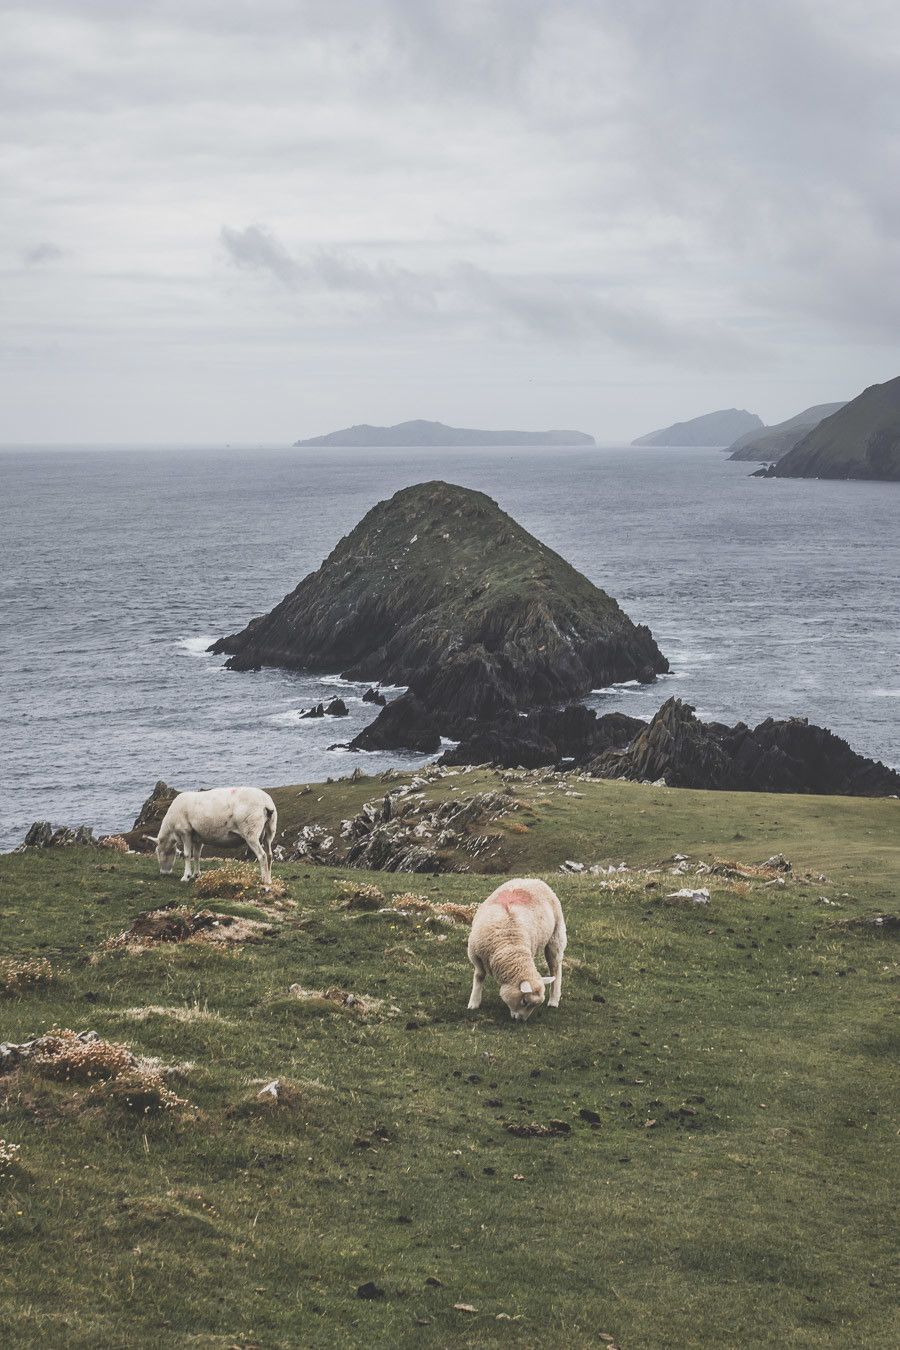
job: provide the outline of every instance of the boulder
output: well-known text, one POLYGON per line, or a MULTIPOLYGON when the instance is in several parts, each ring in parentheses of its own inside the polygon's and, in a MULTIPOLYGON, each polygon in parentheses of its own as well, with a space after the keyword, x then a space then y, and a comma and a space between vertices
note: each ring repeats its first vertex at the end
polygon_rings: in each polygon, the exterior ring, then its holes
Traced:
POLYGON ((458 745, 446 751, 439 762, 446 765, 491 764, 500 767, 536 768, 553 765, 565 760, 579 767, 610 747, 624 748, 646 724, 641 720, 618 712, 600 716, 582 705, 571 705, 564 708, 542 708, 528 714, 504 718, 490 724, 480 724, 463 736, 458 745))

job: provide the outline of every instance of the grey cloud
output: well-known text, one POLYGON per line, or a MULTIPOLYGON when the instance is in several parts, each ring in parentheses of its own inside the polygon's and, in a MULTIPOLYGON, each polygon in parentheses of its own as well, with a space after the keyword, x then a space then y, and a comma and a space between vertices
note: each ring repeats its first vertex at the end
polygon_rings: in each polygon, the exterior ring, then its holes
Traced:
POLYGON ((36 244, 24 250, 22 254, 22 260, 28 266, 39 266, 46 263, 55 261, 63 257, 65 251, 55 243, 45 241, 36 244))
POLYGON ((250 225, 242 229, 234 229, 227 226, 222 226, 220 238, 230 258, 238 267, 270 273, 285 287, 293 288, 298 284, 300 269, 284 248, 266 228, 256 225, 250 225))

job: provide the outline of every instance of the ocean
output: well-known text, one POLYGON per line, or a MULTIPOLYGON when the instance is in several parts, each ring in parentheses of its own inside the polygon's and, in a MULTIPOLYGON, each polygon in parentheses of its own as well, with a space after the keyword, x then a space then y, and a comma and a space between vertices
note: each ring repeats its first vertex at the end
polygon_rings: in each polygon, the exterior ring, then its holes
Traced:
POLYGON ((673 693, 693 703, 701 717, 731 722, 802 715, 837 732, 859 751, 900 768, 900 485, 752 479, 748 464, 731 464, 720 450, 599 449, 337 450, 138 449, 4 450, 0 456, 0 848, 12 848, 35 818, 111 831, 127 828, 157 778, 183 788, 245 782, 269 786, 420 762, 425 756, 350 753, 327 747, 354 734, 378 711, 360 701, 363 688, 330 676, 229 672, 205 648, 270 608, 322 559, 375 502, 412 483, 439 478, 485 491, 516 519, 616 598, 634 620, 649 624, 673 671, 652 686, 622 685, 590 695, 591 706, 648 717, 673 693), (341 692, 351 710, 348 718, 300 721, 299 710, 341 692))

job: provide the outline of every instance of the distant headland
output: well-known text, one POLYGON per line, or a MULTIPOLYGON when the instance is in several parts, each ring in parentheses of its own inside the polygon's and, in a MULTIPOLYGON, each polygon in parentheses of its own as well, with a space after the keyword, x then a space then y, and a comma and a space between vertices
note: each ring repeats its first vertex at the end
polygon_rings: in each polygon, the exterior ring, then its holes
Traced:
POLYGON ((594 436, 571 430, 552 430, 537 432, 514 430, 490 430, 452 427, 439 422, 417 419, 386 427, 361 424, 319 436, 296 441, 295 447, 349 447, 372 448, 386 447, 525 446, 595 446, 594 436))
POLYGON ((765 425, 759 416, 747 411, 732 408, 713 412, 649 433, 631 442, 633 446, 688 447, 727 447, 745 433, 762 429, 765 425))

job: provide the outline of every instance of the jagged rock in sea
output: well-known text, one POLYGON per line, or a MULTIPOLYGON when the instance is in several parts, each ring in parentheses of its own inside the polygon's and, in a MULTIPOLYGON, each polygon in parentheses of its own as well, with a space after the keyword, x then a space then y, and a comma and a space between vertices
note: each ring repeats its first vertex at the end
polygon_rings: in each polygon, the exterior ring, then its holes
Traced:
POLYGON ((752 729, 742 723, 732 726, 698 721, 691 706, 674 697, 666 702, 625 751, 605 751, 588 768, 594 776, 656 782, 662 779, 671 787, 870 796, 887 796, 900 793, 900 773, 879 762, 862 757, 838 736, 799 717, 785 720, 767 719, 752 729))
POLYGON ((54 828, 50 822, 36 820, 28 830, 19 848, 52 848, 91 845, 96 845, 99 841, 94 837, 92 827, 83 825, 74 827, 61 826, 54 828))
POLYGON ((321 702, 306 710, 301 711, 299 715, 301 720, 329 717, 341 717, 349 715, 349 711, 344 701, 340 697, 335 697, 326 705, 321 702))
POLYGON ((385 707, 387 703, 386 696, 377 688, 369 687, 362 696, 362 702, 374 704, 378 706, 385 707))
POLYGON ((609 748, 624 748, 646 724, 641 720, 618 712, 600 716, 583 705, 571 705, 563 709, 543 708, 524 715, 509 716, 489 725, 480 725, 441 756, 440 763, 447 765, 490 764, 497 767, 539 768, 566 761, 568 767, 578 767, 609 748))
MULTIPOLYGON (((415 485, 376 505, 313 573, 268 614, 251 621, 243 631, 217 641, 210 650, 230 655, 227 665, 236 671, 268 666, 343 673, 347 678, 404 685, 448 736, 468 719, 491 720, 510 712, 566 702, 600 687, 631 678, 649 682, 669 667, 647 627, 634 624, 614 600, 519 525, 483 493, 438 481, 415 485)), ((408 705, 393 713, 387 706, 370 729, 374 737, 385 738, 378 726, 398 726, 416 710, 408 705)))

